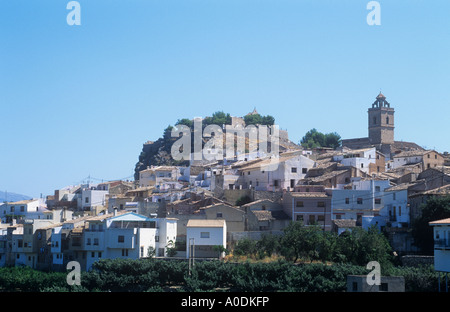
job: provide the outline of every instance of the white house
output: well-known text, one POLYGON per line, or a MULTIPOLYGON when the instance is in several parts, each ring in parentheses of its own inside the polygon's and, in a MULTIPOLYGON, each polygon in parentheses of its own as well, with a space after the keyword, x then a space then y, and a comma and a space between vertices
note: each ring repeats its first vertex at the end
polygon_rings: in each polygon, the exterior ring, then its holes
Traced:
POLYGON ((369 173, 370 164, 375 164, 376 160, 376 148, 370 148, 355 150, 351 150, 338 155, 333 156, 333 160, 338 162, 346 166, 351 166, 357 168, 366 173, 369 173))
POLYGON ((430 226, 433 226, 434 242, 434 267, 436 271, 443 272, 450 272, 450 218, 446 218, 448 219, 443 219, 434 221, 429 223, 430 226))
POLYGON ((240 176, 238 183, 240 187, 245 189, 250 188, 257 190, 276 191, 293 189, 298 182, 305 177, 309 169, 314 167, 315 161, 308 158, 300 154, 300 152, 291 152, 280 155, 278 158, 269 158, 258 161, 252 162, 250 164, 242 166, 238 169, 240 176))
POLYGON ((87 253, 86 264, 86 270, 89 270, 94 262, 102 258, 129 258, 136 259, 148 256, 149 248, 156 250, 156 256, 165 256, 167 252, 167 247, 172 247, 169 243, 170 240, 174 245, 176 238, 176 219, 171 219, 151 218, 131 212, 125 213, 115 213, 91 218, 86 222, 84 236, 84 249, 87 253))
POLYGON ((226 235, 227 229, 225 220, 216 220, 192 219, 188 221, 186 228, 186 258, 215 258, 219 256, 219 251, 215 250, 214 246, 222 246, 226 249, 226 235))
POLYGON ((363 180, 360 178, 352 178, 351 189, 333 189, 331 202, 332 208, 332 220, 339 219, 345 219, 356 220, 357 225, 362 225, 363 217, 368 216, 372 217, 376 216, 380 216, 385 205, 384 202, 385 198, 384 194, 384 190, 390 186, 389 180, 363 180))
POLYGON ((11 222, 12 219, 17 217, 21 218, 34 219, 45 219, 47 218, 44 213, 47 211, 46 206, 43 199, 32 199, 30 200, 25 200, 14 202, 10 202, 0 206, 0 215, 2 222, 6 223, 11 222))
POLYGON ((106 204, 106 195, 108 194, 108 190, 97 190, 95 186, 91 186, 91 187, 81 189, 81 194, 78 198, 78 200, 77 205, 78 209, 85 211, 91 211, 95 209, 95 207, 101 206, 105 206, 106 204))
POLYGON ((151 166, 146 169, 139 172, 139 187, 145 187, 158 185, 165 181, 170 180, 177 181, 179 177, 185 176, 182 175, 179 168, 175 166, 151 166))

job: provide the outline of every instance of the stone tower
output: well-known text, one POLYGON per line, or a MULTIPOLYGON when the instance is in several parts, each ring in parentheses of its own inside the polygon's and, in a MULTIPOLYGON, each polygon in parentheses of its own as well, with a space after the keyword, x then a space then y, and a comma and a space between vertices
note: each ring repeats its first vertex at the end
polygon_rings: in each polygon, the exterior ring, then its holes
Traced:
POLYGON ((390 107, 390 103, 386 101, 386 97, 380 92, 372 106, 373 107, 368 109, 368 130, 369 140, 371 144, 376 145, 383 145, 390 144, 394 143, 394 109, 390 107))

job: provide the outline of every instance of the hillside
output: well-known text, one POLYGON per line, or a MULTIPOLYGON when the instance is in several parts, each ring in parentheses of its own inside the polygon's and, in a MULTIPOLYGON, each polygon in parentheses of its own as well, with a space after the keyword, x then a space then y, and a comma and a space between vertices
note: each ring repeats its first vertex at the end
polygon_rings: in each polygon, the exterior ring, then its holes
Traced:
MULTIPOLYGON (((139 180, 139 171, 146 169, 147 166, 172 165, 185 166, 189 165, 189 161, 175 161, 171 156, 171 145, 179 139, 177 138, 171 138, 171 131, 173 127, 169 125, 164 131, 162 137, 155 141, 148 141, 144 144, 134 169, 135 173, 135 179, 139 180)), ((207 117, 203 119, 203 127, 209 124, 216 124, 221 126, 227 124, 239 123, 244 126, 257 122, 261 122, 266 125, 273 125, 275 121, 273 117, 269 115, 265 116, 261 116, 254 109, 254 111, 241 118, 237 117, 230 117, 230 115, 222 112, 217 112, 212 115, 212 117, 207 117)), ((283 131, 283 136, 280 132, 279 148, 281 152, 291 149, 301 149, 301 147, 289 140, 287 136, 287 131, 283 131)), ((193 121, 185 118, 179 119, 175 125, 180 124, 188 126, 192 129, 193 121)), ((210 139, 203 139, 203 145, 210 139)), ((223 142, 225 143, 225 132, 223 142)))
POLYGON ((12 202, 31 199, 31 197, 24 195, 15 193, 0 191, 0 203, 2 203, 6 201, 11 202, 12 202))

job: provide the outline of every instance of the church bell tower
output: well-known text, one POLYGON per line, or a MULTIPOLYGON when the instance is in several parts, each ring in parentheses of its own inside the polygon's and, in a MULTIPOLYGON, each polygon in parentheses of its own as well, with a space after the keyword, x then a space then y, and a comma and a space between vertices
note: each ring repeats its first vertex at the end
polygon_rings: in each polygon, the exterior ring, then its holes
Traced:
POLYGON ((394 109, 390 107, 390 103, 386 101, 386 97, 380 92, 375 101, 372 105, 372 107, 368 109, 368 133, 369 139, 371 144, 376 145, 381 144, 381 145, 394 143, 394 109))

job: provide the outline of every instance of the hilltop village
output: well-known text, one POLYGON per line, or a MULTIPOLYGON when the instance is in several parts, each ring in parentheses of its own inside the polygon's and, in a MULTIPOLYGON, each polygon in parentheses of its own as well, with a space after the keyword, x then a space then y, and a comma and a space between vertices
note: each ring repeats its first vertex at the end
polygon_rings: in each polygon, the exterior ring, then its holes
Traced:
MULTIPOLYGON (((279 131, 280 149, 276 168, 269 168, 274 160, 260 153, 246 153, 218 161, 190 161, 182 165, 140 165, 135 181, 111 181, 99 183, 87 183, 57 189, 51 197, 0 204, 0 266, 23 265, 39 269, 64 270, 67 263, 74 260, 80 263, 83 270, 89 270, 94 262, 103 258, 181 257, 212 258, 220 256, 215 245, 231 250, 242 238, 259 239, 263 233, 281 233, 292 222, 302 222, 305 226, 318 225, 325 231, 332 231, 339 234, 357 227, 368 228, 374 226, 387 234, 393 250, 399 255, 420 254, 411 234, 411 224, 421 216, 422 205, 431 197, 450 194, 450 155, 433 150, 427 150, 413 142, 396 141, 394 137, 395 111, 381 92, 368 109, 368 137, 343 139, 339 148, 321 148, 307 149, 290 142, 288 132, 284 129, 279 131)), ((232 125, 246 125, 243 117, 232 117, 232 125)), ((248 115, 258 115, 256 109, 248 115)))

